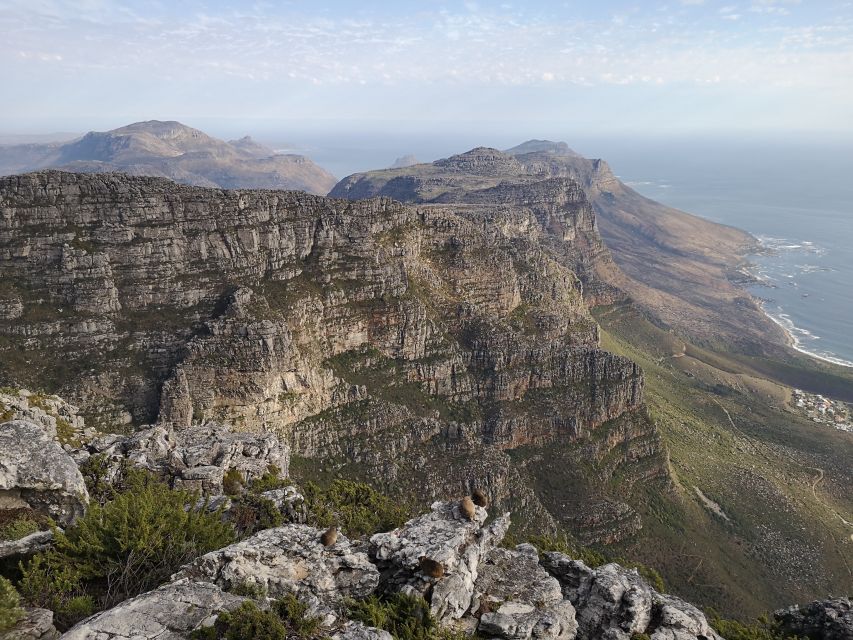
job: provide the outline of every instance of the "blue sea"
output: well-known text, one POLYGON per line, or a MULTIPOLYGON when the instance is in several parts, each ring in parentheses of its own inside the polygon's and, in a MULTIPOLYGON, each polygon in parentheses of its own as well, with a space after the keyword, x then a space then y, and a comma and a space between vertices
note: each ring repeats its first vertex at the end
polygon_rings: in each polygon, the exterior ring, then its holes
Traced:
POLYGON ((759 239, 764 250, 751 258, 754 276, 761 282, 749 291, 762 301, 767 314, 788 331, 797 349, 837 364, 853 367, 853 137, 786 136, 782 138, 736 136, 709 138, 639 138, 623 135, 591 136, 580 133, 531 130, 519 134, 472 132, 452 134, 337 133, 333 132, 258 136, 282 150, 304 153, 337 176, 390 166, 396 158, 412 153, 421 161, 430 161, 479 146, 507 148, 532 137, 562 140, 585 157, 604 158, 622 180, 652 199, 714 221, 744 229, 759 239))

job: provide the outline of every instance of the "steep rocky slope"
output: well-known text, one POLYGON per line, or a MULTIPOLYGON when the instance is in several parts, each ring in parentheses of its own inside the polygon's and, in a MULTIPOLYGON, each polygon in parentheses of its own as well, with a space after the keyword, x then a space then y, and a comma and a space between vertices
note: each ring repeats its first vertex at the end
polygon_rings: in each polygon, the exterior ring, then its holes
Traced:
POLYGON ((208 418, 231 422, 246 430, 272 429, 286 437, 295 454, 291 472, 309 468, 365 477, 423 502, 479 483, 498 504, 521 509, 526 527, 570 526, 587 540, 617 540, 638 530, 643 522, 619 493, 634 483, 666 486, 665 453, 642 404, 643 376, 632 362, 599 349, 597 327, 586 309, 590 301, 611 294, 595 274, 614 267, 597 233, 594 213, 577 183, 566 177, 494 183, 500 162, 474 157, 463 160, 483 174, 481 188, 469 192, 464 202, 408 207, 384 197, 354 203, 291 192, 224 191, 184 186, 154 178, 45 172, 0 179, 0 381, 65 393, 98 425, 161 423, 183 428, 208 418), (572 500, 546 504, 539 478, 549 472, 534 460, 559 442, 572 500))
POLYGON ((493 149, 480 149, 432 163, 352 175, 337 184, 329 195, 356 199, 385 194, 406 202, 465 201, 472 196, 466 192, 482 187, 478 163, 491 162, 489 176, 495 184, 507 180, 571 177, 583 188, 595 210, 601 235, 620 269, 599 270, 600 278, 633 298, 660 321, 689 334, 700 343, 753 352, 778 352, 786 339, 777 326, 767 319, 747 294, 735 282, 744 276, 736 270, 754 241, 749 234, 693 216, 645 198, 617 179, 605 161, 585 159, 563 143, 532 140, 504 152, 493 149))
POLYGON ((198 130, 173 121, 146 121, 105 132, 90 132, 81 138, 62 144, 36 144, 0 146, 0 174, 10 174, 44 168, 61 168, 74 171, 98 173, 120 171, 135 175, 160 176, 193 185, 228 188, 263 188, 304 190, 312 193, 325 194, 335 182, 334 177, 306 157, 294 154, 278 154, 248 137, 229 142, 216 139, 198 130))

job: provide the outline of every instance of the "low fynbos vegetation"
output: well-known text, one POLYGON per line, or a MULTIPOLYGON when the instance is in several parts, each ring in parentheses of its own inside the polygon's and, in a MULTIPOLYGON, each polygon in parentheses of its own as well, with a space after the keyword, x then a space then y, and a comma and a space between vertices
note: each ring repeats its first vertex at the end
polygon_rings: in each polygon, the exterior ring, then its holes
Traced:
POLYGON ((123 600, 158 586, 182 565, 200 555, 227 545, 235 539, 232 525, 222 522, 222 512, 210 512, 205 506, 197 507, 197 494, 170 489, 148 473, 133 471, 126 474, 121 492, 103 505, 94 503, 83 518, 65 532, 55 531, 55 547, 35 556, 21 567, 22 575, 18 590, 30 604, 54 610, 59 626, 68 626, 95 610, 109 607, 123 600))
POLYGON ((356 537, 393 529, 404 523, 410 514, 397 502, 375 490, 367 484, 343 480, 334 480, 328 488, 324 489, 311 482, 306 484, 303 492, 309 516, 309 524, 323 528, 335 524, 349 537, 356 537))
POLYGON ((192 634, 193 640, 284 640, 291 637, 308 638, 315 637, 320 627, 320 619, 309 615, 306 606, 293 595, 288 595, 272 603, 270 609, 262 609, 254 601, 246 601, 233 611, 220 614, 213 626, 199 629, 192 634))
POLYGON ((440 627, 431 614, 427 602, 421 598, 398 593, 384 599, 374 596, 358 601, 351 601, 348 606, 348 614, 351 619, 359 621, 367 625, 388 631, 397 640, 453 640, 464 637, 463 633, 440 627))
POLYGON ((19 540, 46 527, 41 525, 45 524, 44 519, 38 517, 33 513, 24 509, 19 510, 9 510, 4 515, 8 514, 9 517, 0 522, 0 541, 5 540, 19 540))
POLYGON ((0 632, 6 631, 15 625, 18 621, 23 616, 23 612, 20 606, 20 597, 11 582, 5 578, 0 577, 0 632))
POLYGON ((788 636, 783 633, 775 622, 771 621, 768 616, 763 616, 751 624, 746 624, 740 621, 722 618, 715 610, 711 609, 707 612, 707 617, 710 624, 715 631, 726 640, 796 640, 796 637, 788 636))

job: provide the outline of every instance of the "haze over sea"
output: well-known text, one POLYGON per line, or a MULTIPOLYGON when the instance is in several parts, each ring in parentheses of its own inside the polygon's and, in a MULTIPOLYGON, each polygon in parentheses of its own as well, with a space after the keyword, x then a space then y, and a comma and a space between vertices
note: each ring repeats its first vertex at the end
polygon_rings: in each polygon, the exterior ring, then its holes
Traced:
MULTIPOLYGON (((604 158, 623 181, 650 198, 703 217, 746 230, 760 239, 767 253, 753 256, 753 274, 765 284, 749 288, 752 294, 763 300, 766 312, 788 330, 800 350, 846 366, 853 366, 853 142, 850 138, 785 140, 739 138, 643 139, 623 136, 593 139, 568 133, 531 136, 565 141, 583 156, 604 158)), ((341 178, 354 172, 389 166, 398 157, 411 153, 424 163, 478 146, 510 147, 523 140, 516 136, 471 133, 451 135, 312 134, 304 139, 273 134, 264 137, 309 156, 341 178)))

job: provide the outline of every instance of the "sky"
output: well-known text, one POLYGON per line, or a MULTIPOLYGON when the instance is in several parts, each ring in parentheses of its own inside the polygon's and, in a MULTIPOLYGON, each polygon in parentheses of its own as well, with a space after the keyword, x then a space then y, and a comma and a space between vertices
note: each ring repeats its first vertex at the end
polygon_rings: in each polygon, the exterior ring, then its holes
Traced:
POLYGON ((0 0, 0 61, 5 95, 0 103, 0 133, 102 130, 145 119, 176 119, 198 126, 239 122, 242 129, 296 126, 322 131, 359 127, 366 130, 459 131, 571 127, 588 135, 634 132, 657 134, 765 132, 853 133, 853 3, 849 0, 673 0, 669 2, 454 2, 441 0, 244 2, 117 2, 106 0, 0 0))

